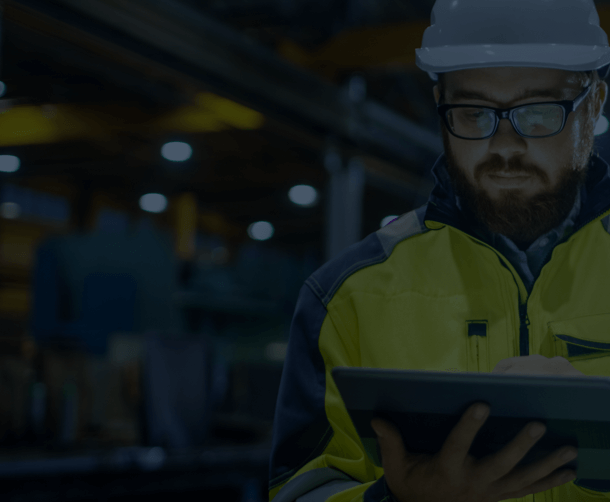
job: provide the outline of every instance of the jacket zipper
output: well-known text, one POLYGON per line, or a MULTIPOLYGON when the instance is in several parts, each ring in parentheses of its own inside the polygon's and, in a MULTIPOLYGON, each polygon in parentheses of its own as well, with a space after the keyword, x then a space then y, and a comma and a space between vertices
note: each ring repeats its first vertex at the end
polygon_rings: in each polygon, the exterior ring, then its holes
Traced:
POLYGON ((529 329, 528 327, 530 323, 527 312, 527 302, 524 304, 519 306, 520 318, 520 343, 519 356, 529 356, 529 329))
MULTIPOLYGON (((527 300, 525 304, 519 306, 520 322, 520 336, 519 343, 520 341, 519 350, 520 356, 529 356, 529 329, 530 321, 527 312, 527 300)), ((606 209, 595 217, 577 228, 574 229, 571 235, 573 235, 582 228, 593 221, 598 218, 608 210, 606 209)), ((552 254, 554 247, 546 256, 543 262, 543 266, 546 264, 549 257, 552 254)), ((486 246, 491 247, 486 243, 476 237, 474 238, 486 246)), ((450 223, 439 221, 441 223, 455 227, 452 223, 450 223)))

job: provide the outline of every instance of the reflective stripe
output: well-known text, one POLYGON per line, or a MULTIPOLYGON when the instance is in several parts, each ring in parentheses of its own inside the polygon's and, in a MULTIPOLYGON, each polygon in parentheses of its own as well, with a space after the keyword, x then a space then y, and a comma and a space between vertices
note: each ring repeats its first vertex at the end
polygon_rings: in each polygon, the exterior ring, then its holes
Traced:
POLYGON ((323 502, 335 494, 361 484, 361 483, 354 481, 345 481, 335 480, 315 489, 296 499, 296 502, 323 502))
MULTIPOLYGON (((325 467, 306 472, 289 481, 277 494, 274 498, 272 502, 294 502, 319 488, 325 488, 332 483, 344 483, 346 486, 342 488, 336 488, 332 491, 332 487, 327 489, 329 494, 325 496, 328 498, 333 494, 359 484, 346 474, 336 469, 325 467)), ((323 493, 318 498, 306 499, 306 501, 313 500, 326 500, 321 498, 323 493)))

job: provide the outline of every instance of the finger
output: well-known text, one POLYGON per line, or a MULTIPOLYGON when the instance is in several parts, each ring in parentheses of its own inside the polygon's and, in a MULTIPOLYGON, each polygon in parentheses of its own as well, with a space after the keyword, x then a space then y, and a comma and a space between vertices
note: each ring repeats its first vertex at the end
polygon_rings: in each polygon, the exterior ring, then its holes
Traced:
POLYGON ((399 431, 394 424, 386 420, 376 418, 371 421, 372 428, 376 432, 382 459, 382 465, 387 475, 392 476, 392 469, 403 466, 407 455, 404 445, 403 439, 399 431))
POLYGON ((485 422, 489 414, 490 409, 488 404, 482 403, 475 403, 469 407, 447 437, 439 454, 439 461, 442 466, 446 468, 463 465, 466 460, 468 453, 477 434, 485 422), (478 418, 474 416, 474 412, 478 410, 482 404, 485 413, 482 417, 478 418))
POLYGON ((516 466, 527 454, 536 443, 542 438, 546 431, 546 426, 539 422, 531 422, 524 427, 515 438, 499 451, 480 460, 482 472, 479 474, 491 482, 502 478, 512 471, 516 466))
POLYGON ((514 363, 514 358, 510 358, 508 359, 504 359, 497 363, 494 369, 504 369, 513 365, 514 363))
POLYGON ((501 500, 515 499, 525 497, 529 495, 546 491, 570 482, 576 479, 576 472, 571 469, 565 470, 565 469, 558 472, 554 472, 545 478, 540 480, 521 490, 506 494, 502 496, 501 500))

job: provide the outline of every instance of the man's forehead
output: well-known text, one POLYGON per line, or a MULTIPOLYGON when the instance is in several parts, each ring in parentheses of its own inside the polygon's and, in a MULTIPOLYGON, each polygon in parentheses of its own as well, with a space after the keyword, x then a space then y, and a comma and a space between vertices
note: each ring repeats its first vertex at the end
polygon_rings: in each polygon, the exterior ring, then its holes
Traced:
POLYGON ((486 89, 461 87, 448 91, 448 98, 453 101, 462 100, 478 100, 501 103, 509 103, 532 98, 538 98, 542 99, 551 98, 555 100, 562 100, 566 99, 566 95, 571 89, 564 86, 554 87, 516 87, 512 93, 505 92, 501 93, 490 92, 486 89))
POLYGON ((580 88, 576 73, 554 69, 518 68, 502 67, 471 70, 465 70, 448 73, 445 81, 446 85, 447 98, 452 100, 467 99, 477 99, 505 104, 532 98, 551 98, 557 100, 567 99, 568 95, 574 90, 580 88))

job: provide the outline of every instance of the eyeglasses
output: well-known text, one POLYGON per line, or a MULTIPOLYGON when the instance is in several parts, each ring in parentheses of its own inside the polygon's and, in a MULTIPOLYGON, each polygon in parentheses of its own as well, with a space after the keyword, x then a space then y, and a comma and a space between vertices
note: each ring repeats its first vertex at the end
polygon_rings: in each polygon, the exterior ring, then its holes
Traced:
POLYGON ((564 129, 568 115, 576 109, 590 91, 589 85, 573 100, 533 103, 506 109, 502 109, 472 105, 457 105, 445 104, 437 106, 437 110, 451 134, 461 139, 474 140, 488 139, 496 133, 500 119, 508 118, 519 135, 529 138, 541 138, 550 137, 558 134, 564 129))

